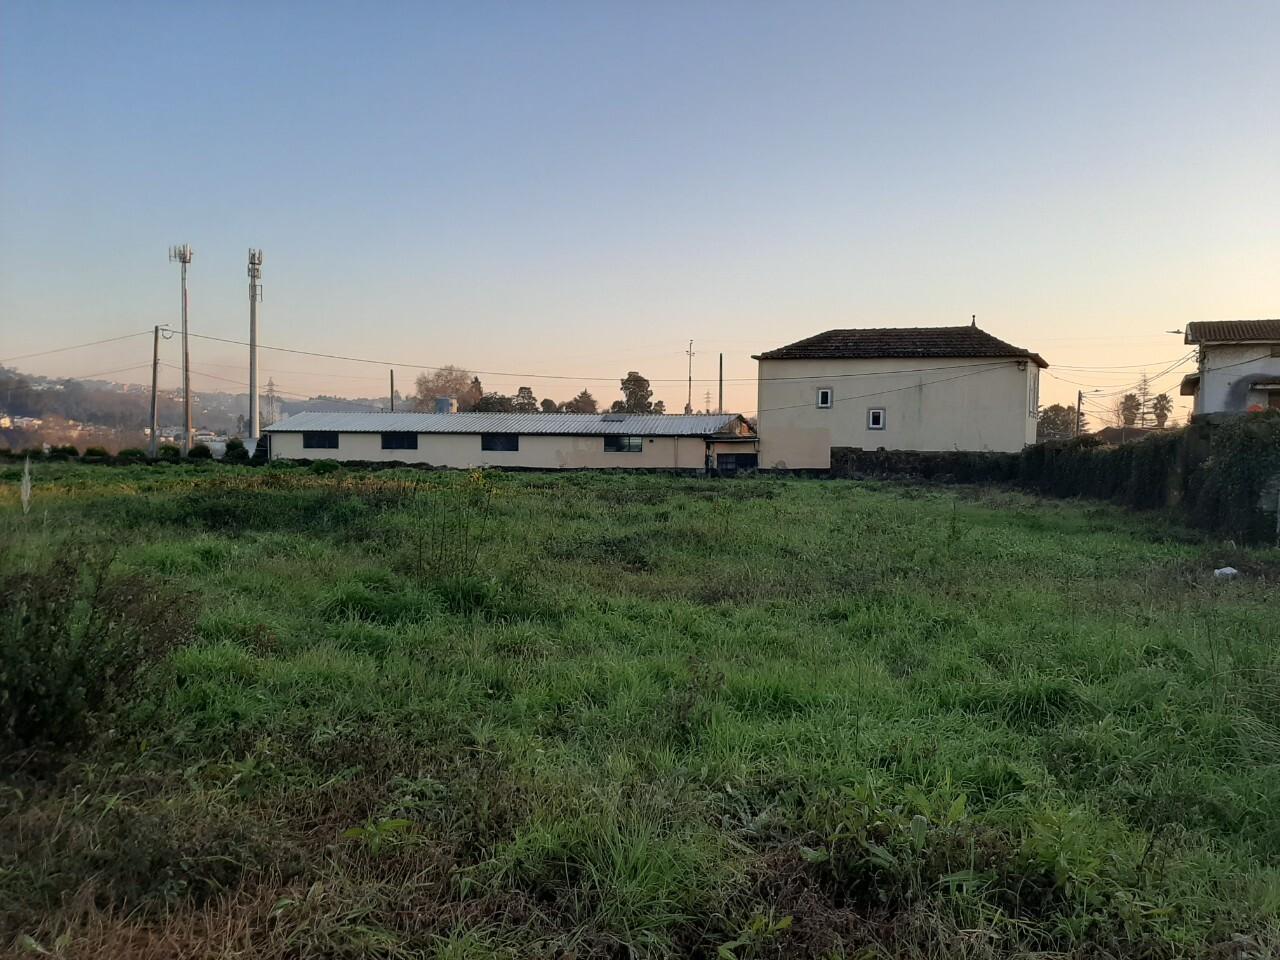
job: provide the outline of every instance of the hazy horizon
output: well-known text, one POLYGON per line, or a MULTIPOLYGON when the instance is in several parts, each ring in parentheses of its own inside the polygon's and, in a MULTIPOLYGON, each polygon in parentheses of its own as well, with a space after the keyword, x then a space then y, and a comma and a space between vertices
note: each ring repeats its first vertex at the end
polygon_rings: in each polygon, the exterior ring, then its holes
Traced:
MULTIPOLYGON (((178 269, 165 258, 169 244, 192 243, 191 330, 234 340, 247 337, 246 248, 265 249, 262 343, 397 362, 397 386, 411 391, 415 363, 511 373, 482 377, 487 389, 566 399, 585 387, 607 404, 627 370, 641 370, 672 412, 684 407, 687 340, 694 339, 694 407, 715 387, 717 353, 725 352, 726 408, 750 414, 756 405, 753 354, 834 327, 978 325, 1047 358, 1042 403, 1073 402, 1077 388, 1118 389, 1188 353, 1177 331, 1190 321, 1280 315, 1280 4, 1075 5, 696 4, 379 5, 359 19, 332 4, 175 6, 9 3, 0 24, 0 360, 34 373, 147 382, 150 337, 12 362, 13 357, 178 322, 178 269)), ((289 393, 376 396, 387 392, 384 368, 265 351, 261 374, 289 393)), ((192 340, 193 387, 236 392, 247 378, 244 347, 192 340)), ((1176 395, 1177 369, 1154 383, 1176 395)), ((165 344, 167 362, 178 363, 177 340, 165 344)))

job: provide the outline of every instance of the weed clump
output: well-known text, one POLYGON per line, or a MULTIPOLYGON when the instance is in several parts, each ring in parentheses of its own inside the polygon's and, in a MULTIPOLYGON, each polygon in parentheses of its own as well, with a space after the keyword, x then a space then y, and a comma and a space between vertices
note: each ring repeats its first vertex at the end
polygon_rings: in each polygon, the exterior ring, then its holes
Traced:
POLYGON ((113 554, 99 548, 65 545, 44 569, 10 574, 0 582, 0 747, 73 746, 92 734, 95 720, 129 696, 147 668, 161 661, 172 647, 186 639, 190 624, 178 604, 172 603, 143 577, 112 573, 113 554))

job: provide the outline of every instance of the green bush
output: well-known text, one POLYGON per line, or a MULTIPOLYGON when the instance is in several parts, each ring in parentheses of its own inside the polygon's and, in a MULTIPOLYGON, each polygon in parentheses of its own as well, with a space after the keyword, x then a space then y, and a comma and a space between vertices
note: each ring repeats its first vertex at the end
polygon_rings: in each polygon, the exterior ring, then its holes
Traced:
POLYGON ((186 619, 142 577, 112 575, 112 555, 101 550, 65 545, 44 569, 5 577, 0 594, 0 744, 11 749, 41 745, 66 746, 83 740, 93 732, 95 719, 126 698, 148 668, 163 659, 188 630, 186 619))
POLYGON ((317 460, 310 464, 309 470, 312 474, 321 475, 325 475, 334 473, 341 469, 341 465, 337 460, 325 459, 323 460, 317 460))
POLYGON ((170 444, 161 444, 158 449, 158 457, 161 459, 172 460, 176 460, 180 458, 181 454, 180 448, 176 445, 170 444))
POLYGON ((63 460, 79 456, 79 450, 73 445, 68 444, 66 445, 55 445, 51 447, 48 455, 50 459, 56 459, 63 460))
POLYGON ((110 453, 102 446, 92 446, 85 449, 83 456, 86 458, 105 459, 110 457, 110 453))
POLYGON ((227 441, 223 461, 229 463, 249 463, 249 455, 243 440, 239 438, 232 438, 227 441))
POLYGON ((188 453, 188 459, 195 460, 208 460, 212 458, 212 452, 208 446, 202 443, 197 443, 192 446, 188 453))
POLYGON ((117 457, 124 460, 145 460, 147 455, 144 450, 137 448, 124 448, 118 452, 117 457))

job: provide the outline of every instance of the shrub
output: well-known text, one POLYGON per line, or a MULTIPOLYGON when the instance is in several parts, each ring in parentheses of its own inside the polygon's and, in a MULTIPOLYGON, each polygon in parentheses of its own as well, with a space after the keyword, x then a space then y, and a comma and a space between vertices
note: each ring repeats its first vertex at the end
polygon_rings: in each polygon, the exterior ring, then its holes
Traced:
POLYGON ((181 452, 178 446, 171 444, 161 444, 158 449, 158 457, 162 459, 171 460, 176 460, 181 456, 181 452))
POLYGON ((270 446, 269 435, 263 433, 258 439, 252 456, 250 460, 250 464, 256 466, 266 465, 269 461, 269 450, 270 446))
POLYGON ((93 732, 96 718, 127 698, 148 668, 164 658, 171 647, 185 638, 189 626, 178 605, 169 604, 144 578, 111 574, 113 555, 102 550, 66 545, 44 569, 7 576, 0 591, 0 745, 20 748, 40 745, 67 746, 82 741, 93 732))
POLYGON ((78 456, 80 451, 73 445, 68 444, 66 445, 55 445, 50 448, 49 455, 50 459, 65 459, 78 456))
POLYGON ((227 441, 223 461, 229 463, 249 463, 249 455, 244 443, 240 438, 232 438, 227 441))
POLYGON ((198 443, 190 447, 188 454, 188 459, 195 460, 208 460, 212 458, 212 452, 206 444, 198 443))
POLYGON ((137 448, 126 448, 118 451, 117 458, 125 460, 145 460, 147 455, 144 450, 137 448))
POLYGON ((109 452, 102 446, 91 446, 86 449, 83 455, 85 458, 106 459, 110 456, 109 452))
POLYGON ((324 475, 335 473, 341 468, 341 464, 337 460, 326 459, 313 461, 309 468, 311 474, 324 475))

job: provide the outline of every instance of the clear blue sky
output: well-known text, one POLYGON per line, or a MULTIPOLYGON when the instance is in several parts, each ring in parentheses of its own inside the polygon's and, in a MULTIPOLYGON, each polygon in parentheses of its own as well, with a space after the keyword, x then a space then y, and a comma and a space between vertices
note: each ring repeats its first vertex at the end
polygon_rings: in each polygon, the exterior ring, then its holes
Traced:
MULTIPOLYGON (((1131 374, 1058 370, 1158 362, 1182 355, 1181 338, 1163 333, 1190 320, 1280 315, 1280 3, 372 3, 7 3, 0 12, 0 358, 177 321, 177 269, 165 261, 168 244, 193 243, 192 324, 196 331, 243 338, 247 327, 243 265, 249 245, 266 249, 263 342, 416 362, 615 378, 636 367, 653 379, 683 377, 685 340, 695 339, 697 377, 714 377, 715 351, 726 351, 732 407, 755 407, 751 353, 835 326, 978 323, 1001 337, 1042 352, 1064 378, 1113 385, 1131 374)), ((288 390, 375 394, 384 380, 378 368, 268 354, 263 364, 288 390)), ((144 339, 22 362, 31 371, 77 376, 146 361, 150 342, 144 339)), ((192 367, 243 381, 243 350, 195 341, 192 367)), ((566 397, 582 385, 487 377, 487 387, 566 397)), ((1046 379, 1045 401, 1074 397, 1074 386, 1046 379)), ((685 390, 664 382, 656 392, 678 410, 685 390)), ((613 386, 591 383, 598 397, 613 399, 613 386)))

